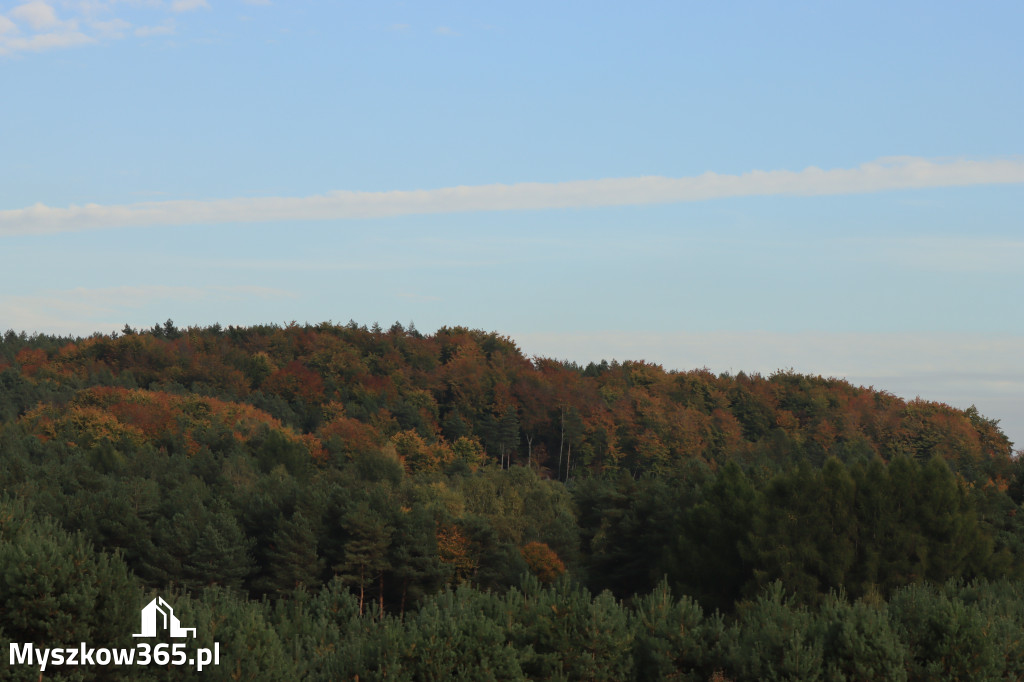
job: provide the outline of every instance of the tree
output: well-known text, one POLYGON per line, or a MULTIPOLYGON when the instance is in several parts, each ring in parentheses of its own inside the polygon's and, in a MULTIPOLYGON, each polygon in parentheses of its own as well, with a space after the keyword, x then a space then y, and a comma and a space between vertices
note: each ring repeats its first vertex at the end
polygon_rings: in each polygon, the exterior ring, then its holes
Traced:
POLYGON ((438 552, 438 543, 434 533, 435 523, 432 515, 422 507, 416 507, 406 512, 398 514, 394 520, 394 532, 389 550, 390 571, 400 587, 399 614, 404 615, 408 604, 418 605, 424 597, 437 591, 444 583, 448 571, 438 552))
POLYGON ((97 552, 81 533, 69 534, 50 518, 36 519, 24 502, 0 496, 0 627, 7 642, 33 642, 40 646, 74 646, 81 641, 96 646, 131 646, 131 636, 127 626, 137 618, 141 591, 120 555, 97 552))
POLYGON ((751 559, 756 564, 755 577, 761 587, 777 580, 802 601, 814 602, 829 589, 836 589, 845 584, 847 574, 855 559, 855 527, 853 523, 854 483, 843 465, 834 459, 829 461, 824 471, 816 471, 803 463, 793 472, 775 475, 769 483, 755 517, 750 537, 751 559))
MULTIPOLYGON (((195 536, 193 545, 183 564, 183 572, 191 584, 206 585, 217 585, 238 588, 253 570, 252 542, 244 533, 229 509, 221 507, 205 514, 195 536)), ((182 523, 187 522, 183 514, 178 516, 182 523)))
POLYGON ((530 570, 542 583, 548 584, 552 582, 565 572, 565 566, 556 553, 543 542, 530 542, 523 546, 520 551, 530 570))
POLYGON ((315 588, 320 582, 320 560, 317 553, 317 539, 312 525, 299 510, 292 517, 282 521, 272 536, 266 552, 268 563, 266 574, 260 585, 262 589, 280 595, 290 594, 297 587, 315 588))
POLYGON ((504 410, 498 423, 497 438, 501 467, 510 468, 512 455, 518 450, 520 440, 520 428, 516 408, 510 405, 504 410))
POLYGON ((560 438, 558 472, 560 480, 568 481, 571 468, 572 449, 573 443, 579 443, 585 431, 585 425, 579 412, 575 406, 568 406, 560 409, 560 438), (564 478, 561 476, 563 447, 567 448, 565 472, 564 478))
POLYGON ((384 611, 383 600, 384 596, 383 585, 384 571, 389 567, 387 554, 393 530, 379 514, 371 509, 368 503, 362 502, 343 517, 341 527, 347 538, 344 545, 344 558, 342 562, 334 566, 334 570, 345 582, 359 586, 359 612, 361 616, 364 612, 366 586, 377 580, 380 582, 379 601, 379 613, 382 618, 384 611))
POLYGON ((749 556, 749 539, 755 516, 760 504, 758 493, 737 464, 731 461, 717 473, 715 478, 699 490, 700 500, 691 507, 682 511, 680 531, 669 548, 673 563, 669 575, 674 586, 684 593, 692 595, 706 608, 730 611, 752 577, 753 566, 749 556))
POLYGON ((755 601, 741 605, 736 622, 729 628, 722 646, 727 669, 739 679, 781 682, 785 680, 817 680, 821 678, 824 654, 821 641, 813 630, 814 615, 804 606, 794 604, 787 596, 781 583, 775 582, 768 586, 755 601))
POLYGON ((704 679, 713 680, 713 651, 724 633, 721 619, 705 619, 701 607, 690 597, 674 600, 667 581, 661 581, 653 591, 637 599, 632 613, 634 636, 634 680, 704 679))
POLYGON ((555 679, 613 681, 628 679, 633 667, 632 652, 633 634, 627 610, 607 591, 593 597, 582 585, 563 579, 543 588, 536 578, 529 576, 524 583, 522 595, 511 591, 506 599, 509 611, 518 614, 519 626, 512 634, 513 641, 522 649, 533 648, 523 658, 522 667, 529 679, 555 679))

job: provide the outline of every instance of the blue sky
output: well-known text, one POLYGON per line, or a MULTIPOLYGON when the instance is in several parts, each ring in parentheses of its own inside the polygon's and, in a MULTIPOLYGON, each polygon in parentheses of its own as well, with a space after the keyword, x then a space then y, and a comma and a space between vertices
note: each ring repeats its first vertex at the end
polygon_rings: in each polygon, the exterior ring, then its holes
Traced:
POLYGON ((174 319, 180 325, 305 321, 414 322, 423 331, 459 324, 510 334, 527 353, 586 360, 643 358, 677 369, 706 366, 718 371, 794 369, 965 407, 974 403, 1024 446, 1024 130, 1024 51, 1020 39, 1024 8, 1020 3, 848 3, 518 2, 360 3, 217 0, 31 1, 0 4, 0 328, 82 335, 174 319))

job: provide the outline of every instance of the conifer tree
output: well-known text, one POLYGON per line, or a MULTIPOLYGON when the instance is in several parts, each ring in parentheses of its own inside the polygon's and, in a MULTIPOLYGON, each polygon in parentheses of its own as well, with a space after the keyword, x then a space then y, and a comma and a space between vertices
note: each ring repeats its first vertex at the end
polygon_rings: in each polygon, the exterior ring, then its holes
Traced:
POLYGON ((398 515, 394 523, 393 540, 389 548, 389 563, 400 593, 398 608, 401 617, 409 606, 417 605, 422 598, 437 591, 450 573, 439 557, 434 518, 423 507, 416 507, 398 515))
POLYGON ((239 587, 253 570, 252 543, 246 536, 235 519, 226 508, 207 513, 195 537, 195 543, 190 554, 184 560, 182 568, 184 574, 193 584, 204 585, 219 585, 227 587, 239 587))
POLYGON ((344 560, 333 567, 336 572, 347 583, 357 585, 359 589, 359 615, 364 613, 366 588, 378 580, 381 584, 379 595, 379 613, 383 618, 383 573, 389 566, 387 556, 393 530, 379 514, 371 509, 368 503, 364 502, 358 505, 342 519, 342 528, 347 537, 344 547, 344 560))
POLYGON ((265 574, 257 584, 258 590, 283 596, 292 593, 297 587, 314 588, 320 585, 320 560, 317 553, 317 535, 310 523, 301 511, 296 511, 292 517, 281 521, 271 537, 265 552, 268 564, 265 574))
POLYGON ((702 489, 700 502, 682 512, 680 532, 672 541, 669 577, 682 593, 692 595, 708 609, 730 610, 752 576, 748 545, 755 512, 760 504, 758 495, 753 486, 736 463, 730 462, 720 470, 715 479, 702 489))
POLYGON ((5 497, 0 500, 0 626, 8 642, 31 643, 44 647, 75 646, 82 641, 98 646, 130 646, 132 628, 138 619, 137 602, 141 593, 120 555, 96 552, 80 533, 69 534, 48 518, 36 519, 23 501, 5 497))

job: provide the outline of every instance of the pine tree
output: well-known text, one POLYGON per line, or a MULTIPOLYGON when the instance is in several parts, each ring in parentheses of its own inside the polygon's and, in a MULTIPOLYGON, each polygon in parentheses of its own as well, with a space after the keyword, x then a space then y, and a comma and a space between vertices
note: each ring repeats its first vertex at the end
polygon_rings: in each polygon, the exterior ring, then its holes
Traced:
POLYGON ((258 583, 257 589, 283 596, 291 593, 298 587, 314 588, 320 584, 320 562, 317 552, 317 536, 311 524, 301 512, 297 511, 291 518, 281 521, 271 537, 266 550, 267 566, 266 573, 258 583))
POLYGON ((252 542, 243 532, 235 519, 226 508, 207 513, 197 534, 192 552, 183 563, 183 571, 193 584, 204 585, 220 585, 228 587, 240 587, 253 569, 252 542))
POLYGON ((713 481, 702 490, 700 502, 682 513, 682 526, 671 547, 673 566, 669 573, 673 582, 684 593, 693 595, 708 609, 731 610, 734 602, 740 598, 744 587, 752 577, 752 565, 749 559, 749 538, 755 514, 759 504, 759 496, 736 462, 731 462, 722 468, 713 481))
POLYGON ((40 646, 74 646, 83 641, 96 646, 131 646, 131 628, 138 618, 137 604, 142 593, 120 555, 95 551, 80 533, 69 534, 49 518, 35 519, 23 501, 0 497, 0 625, 7 642, 33 642, 40 646))
POLYGON ((362 502, 342 519, 342 528, 347 537, 344 547, 344 559, 340 564, 334 565, 334 569, 341 578, 348 583, 358 585, 359 589, 359 615, 364 613, 366 588, 378 580, 381 584, 379 595, 379 613, 383 618, 383 573, 389 566, 387 554, 393 530, 379 514, 371 510, 368 503, 362 502))
POLYGON ((404 615, 408 606, 418 604, 426 595, 434 593, 440 588, 449 572, 439 557, 434 520, 431 514, 421 507, 417 507, 402 513, 395 519, 393 540, 389 549, 390 570, 400 588, 399 614, 404 615))

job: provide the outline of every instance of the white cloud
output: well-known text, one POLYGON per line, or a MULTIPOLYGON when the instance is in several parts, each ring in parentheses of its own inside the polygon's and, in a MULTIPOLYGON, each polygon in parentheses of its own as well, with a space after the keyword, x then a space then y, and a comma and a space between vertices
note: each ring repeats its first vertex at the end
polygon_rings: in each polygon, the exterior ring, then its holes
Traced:
MULTIPOLYGON (((96 44, 122 39, 133 35, 138 38, 174 34, 177 26, 170 17, 180 13, 200 9, 210 9, 209 0, 58 0, 30 0, 19 4, 0 16, 0 56, 96 44)), ((270 4, 269 0, 249 0, 249 4, 270 4)))
POLYGON ((261 6, 268 6, 272 4, 270 0, 242 0, 243 4, 261 6))
POLYGON ((109 11, 111 3, 97 0, 80 0, 76 2, 63 2, 65 7, 71 6, 75 7, 84 15, 88 17, 109 11))
POLYGON ((95 43, 97 39, 77 31, 67 32, 43 33, 24 38, 20 37, 0 40, 0 55, 16 52, 39 52, 54 49, 74 47, 95 43))
POLYGON ((90 22, 90 27, 97 31, 99 35, 105 38, 120 38, 124 37, 126 31, 131 30, 131 24, 124 20, 115 18, 107 21, 94 21, 90 22))
POLYGON ((171 5, 171 10, 175 12, 181 12, 192 11, 198 9, 209 9, 210 7, 207 0, 174 0, 171 5))
POLYGON ((158 26, 140 26, 133 33, 138 37, 145 37, 161 35, 171 35, 175 33, 176 29, 174 22, 167 22, 158 26))
POLYGON ((456 37, 462 34, 460 34, 451 28, 447 26, 440 26, 434 30, 435 32, 440 35, 456 37))
POLYGON ((40 30, 57 26, 60 22, 53 8, 45 2, 41 0, 32 0, 32 1, 15 7, 9 12, 9 16, 16 21, 26 23, 32 28, 36 30, 40 30))
POLYGON ((730 197, 779 195, 808 196, 867 193, 904 189, 1024 182, 1024 162, 1013 160, 967 161, 936 161, 918 158, 891 158, 868 163, 852 169, 823 170, 813 167, 800 171, 755 171, 739 175, 722 175, 711 172, 698 176, 681 178, 647 177, 504 185, 463 186, 429 190, 372 192, 335 191, 316 196, 243 198, 201 201, 185 200, 116 205, 91 204, 58 208, 37 204, 28 208, 0 211, 0 236, 139 226, 263 222, 270 221, 331 220, 482 211, 533 210, 691 202, 730 197))

